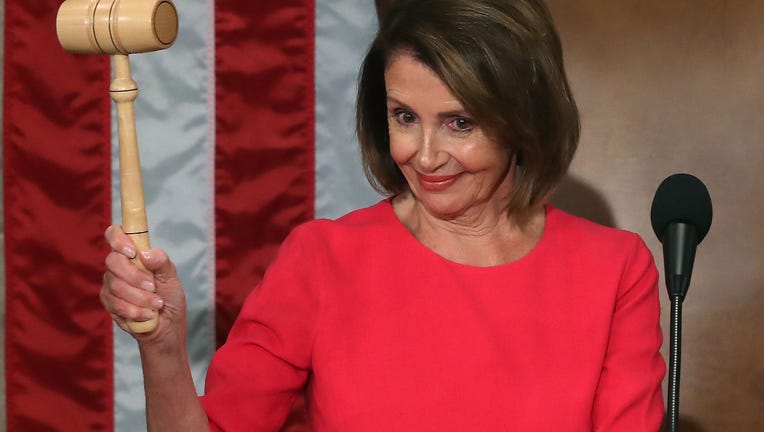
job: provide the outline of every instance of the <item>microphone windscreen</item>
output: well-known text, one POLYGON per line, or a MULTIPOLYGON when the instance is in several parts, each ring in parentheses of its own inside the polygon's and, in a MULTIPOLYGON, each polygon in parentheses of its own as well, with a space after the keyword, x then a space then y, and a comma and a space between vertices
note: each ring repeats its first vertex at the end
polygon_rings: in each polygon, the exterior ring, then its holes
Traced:
POLYGON ((654 197, 651 210, 651 220, 653 229, 658 238, 662 241, 664 231, 671 222, 680 222, 694 225, 698 236, 698 244, 702 241, 708 232, 712 221, 712 205, 710 196, 706 187, 699 179, 689 174, 679 174, 669 175, 659 186, 654 197))

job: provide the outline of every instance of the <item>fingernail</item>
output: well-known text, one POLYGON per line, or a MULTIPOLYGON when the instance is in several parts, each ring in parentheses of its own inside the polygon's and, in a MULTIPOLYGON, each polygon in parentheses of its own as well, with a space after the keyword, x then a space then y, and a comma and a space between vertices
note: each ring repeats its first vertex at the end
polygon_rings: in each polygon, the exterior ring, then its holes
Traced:
POLYGON ((122 253, 132 259, 136 257, 136 251, 132 248, 128 246, 126 246, 122 248, 122 253))
POLYGON ((163 300, 160 298, 153 300, 153 308, 156 310, 158 310, 162 308, 163 306, 163 300))
POLYGON ((144 259, 150 259, 151 257, 151 253, 148 251, 142 251, 141 254, 142 255, 144 259))
POLYGON ((154 292, 155 290, 155 284, 149 281, 142 281, 140 287, 143 289, 147 291, 154 292))

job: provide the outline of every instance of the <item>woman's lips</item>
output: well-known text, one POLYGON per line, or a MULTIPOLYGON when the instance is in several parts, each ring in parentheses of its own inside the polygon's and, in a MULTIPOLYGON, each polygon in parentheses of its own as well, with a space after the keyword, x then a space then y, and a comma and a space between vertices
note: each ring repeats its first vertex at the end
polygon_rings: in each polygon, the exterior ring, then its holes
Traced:
POLYGON ((443 191, 455 183, 462 174, 448 175, 428 175, 420 173, 417 173, 417 178, 420 185, 425 191, 434 192, 443 191))

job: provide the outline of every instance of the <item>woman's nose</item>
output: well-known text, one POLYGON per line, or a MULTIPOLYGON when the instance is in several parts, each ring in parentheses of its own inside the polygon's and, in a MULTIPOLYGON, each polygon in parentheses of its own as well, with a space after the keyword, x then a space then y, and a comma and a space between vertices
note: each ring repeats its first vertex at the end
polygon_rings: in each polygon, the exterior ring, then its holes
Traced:
POLYGON ((433 172, 448 161, 448 154, 442 147, 442 141, 437 135, 436 131, 426 131, 424 132, 417 156, 419 167, 423 172, 433 172))

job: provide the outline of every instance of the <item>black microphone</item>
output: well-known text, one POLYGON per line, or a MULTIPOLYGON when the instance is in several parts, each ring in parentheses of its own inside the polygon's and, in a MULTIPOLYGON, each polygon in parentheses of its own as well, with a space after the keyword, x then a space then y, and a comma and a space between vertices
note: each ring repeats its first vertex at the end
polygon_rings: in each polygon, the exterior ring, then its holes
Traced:
POLYGON ((682 302, 689 287, 697 245, 702 241, 708 232, 712 221, 712 209, 711 198, 705 185, 697 178, 688 174, 675 174, 668 177, 659 185, 652 203, 651 218, 653 230, 663 245, 665 276, 666 284, 670 299, 679 296, 682 302))
POLYGON ((679 391, 681 352, 681 319, 682 303, 689 287, 696 249, 708 232, 712 219, 712 208, 710 196, 704 184, 694 176, 687 174, 675 174, 666 178, 658 187, 651 207, 651 220, 653 229, 663 245, 665 277, 666 284, 671 304, 670 329, 670 357, 668 367, 667 410, 666 420, 669 432, 679 432, 679 391))

